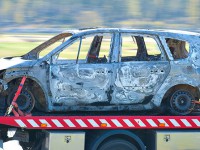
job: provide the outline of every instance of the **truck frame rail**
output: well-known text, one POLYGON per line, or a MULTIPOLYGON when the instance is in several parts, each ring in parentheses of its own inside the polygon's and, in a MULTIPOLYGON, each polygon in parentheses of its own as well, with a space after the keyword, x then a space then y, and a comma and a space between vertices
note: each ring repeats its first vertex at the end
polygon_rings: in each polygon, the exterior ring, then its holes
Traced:
POLYGON ((16 127, 30 129, 46 129, 44 130, 51 129, 105 129, 196 129, 200 128, 200 116, 40 116, 20 117, 9 116, 7 117, 0 117, 0 125, 7 125, 12 127, 16 127))

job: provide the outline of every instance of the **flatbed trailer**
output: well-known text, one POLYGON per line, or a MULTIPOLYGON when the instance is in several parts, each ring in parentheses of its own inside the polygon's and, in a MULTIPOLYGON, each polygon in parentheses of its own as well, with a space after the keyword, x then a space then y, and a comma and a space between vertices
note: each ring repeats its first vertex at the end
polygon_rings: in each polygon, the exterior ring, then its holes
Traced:
POLYGON ((89 116, 88 115, 74 116, 59 115, 49 116, 36 116, 16 117, 14 116, 0 117, 0 125, 1 149, 3 149, 3 143, 14 140, 18 140, 23 148, 25 150, 98 150, 167 150, 171 149, 176 150, 184 150, 189 149, 196 150, 200 149, 199 143, 200 139, 200 116, 142 116, 138 115, 134 116, 125 115, 115 116, 108 116, 104 115, 96 116, 95 115, 89 116))

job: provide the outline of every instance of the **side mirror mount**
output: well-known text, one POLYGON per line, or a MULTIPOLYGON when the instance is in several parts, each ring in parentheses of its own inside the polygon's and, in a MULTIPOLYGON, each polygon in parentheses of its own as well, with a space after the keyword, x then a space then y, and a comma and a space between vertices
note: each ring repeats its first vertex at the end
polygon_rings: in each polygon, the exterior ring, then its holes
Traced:
POLYGON ((50 63, 50 61, 48 60, 44 61, 42 61, 40 65, 41 68, 43 69, 47 68, 45 67, 48 66, 50 63))

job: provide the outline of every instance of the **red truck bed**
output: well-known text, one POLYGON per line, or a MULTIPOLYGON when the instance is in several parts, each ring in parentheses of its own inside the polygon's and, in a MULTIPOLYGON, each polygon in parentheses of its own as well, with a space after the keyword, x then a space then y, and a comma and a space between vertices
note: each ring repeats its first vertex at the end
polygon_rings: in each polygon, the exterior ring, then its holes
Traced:
POLYGON ((41 116, 21 117, 17 117, 9 116, 7 117, 0 117, 0 125, 8 125, 13 127, 17 127, 31 129, 173 129, 187 129, 195 129, 200 128, 200 116, 41 116))

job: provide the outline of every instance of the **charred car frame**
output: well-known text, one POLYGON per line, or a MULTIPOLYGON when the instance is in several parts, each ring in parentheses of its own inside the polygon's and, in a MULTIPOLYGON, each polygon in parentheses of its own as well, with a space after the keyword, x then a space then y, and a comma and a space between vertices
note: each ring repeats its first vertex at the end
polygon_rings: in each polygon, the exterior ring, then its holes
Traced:
POLYGON ((2 106, 9 105, 23 76, 27 75, 27 80, 17 102, 22 111, 29 112, 34 108, 47 112, 56 111, 104 111, 133 110, 149 110, 155 108, 165 107, 172 113, 176 115, 186 115, 190 113, 194 107, 192 100, 199 100, 200 96, 200 33, 182 31, 162 30, 124 29, 94 29, 67 31, 60 34, 45 42, 24 55, 19 57, 8 57, 0 59, 0 99, 2 106), (45 55, 41 58, 40 53, 50 46, 61 40, 61 43, 45 55))

